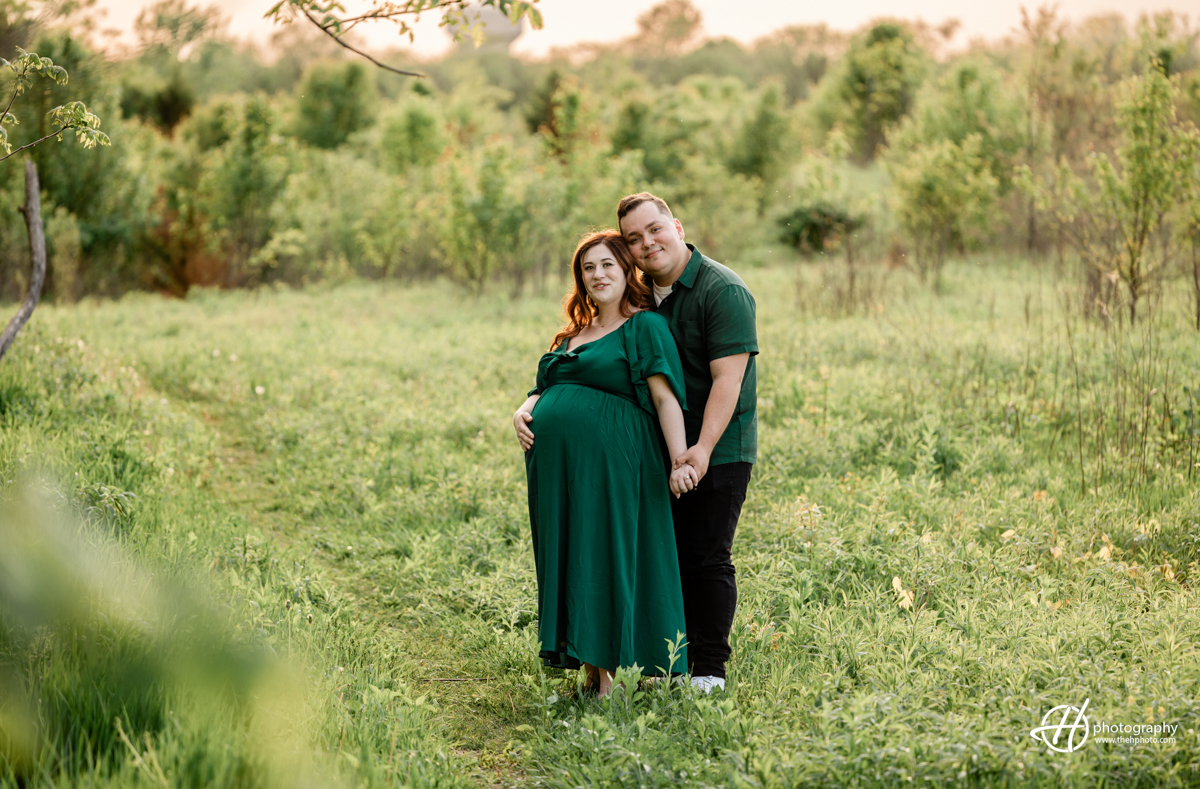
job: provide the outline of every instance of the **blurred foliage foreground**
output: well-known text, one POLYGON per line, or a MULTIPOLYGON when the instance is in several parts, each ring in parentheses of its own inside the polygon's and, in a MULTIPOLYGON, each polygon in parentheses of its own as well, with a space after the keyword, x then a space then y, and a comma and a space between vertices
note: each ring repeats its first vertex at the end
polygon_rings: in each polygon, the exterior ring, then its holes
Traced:
POLYGON ((460 786, 490 782, 552 786, 1194 786, 1198 784, 1200 511, 1195 450, 1198 349, 1181 310, 1159 309, 1153 322, 1156 357, 1137 334, 1116 335, 1063 309, 1057 281, 1026 263, 948 264, 942 299, 899 272, 890 299, 863 315, 834 319, 795 313, 793 272, 773 267, 746 272, 760 305, 761 452, 735 548, 741 588, 728 695, 701 696, 674 686, 635 687, 602 702, 579 698, 573 676, 542 670, 536 658, 535 590, 521 457, 508 422, 557 323, 558 300, 464 299, 451 285, 196 293, 185 302, 146 297, 40 310, 0 371, 0 783, 5 785, 296 786, 460 786), (1073 754, 1051 753, 1028 734, 1052 707, 1088 700, 1092 722, 1179 725, 1173 744, 1089 744, 1073 754), (1112 357, 1139 349, 1145 381, 1113 378, 1112 357), (1148 400, 1128 393, 1154 384, 1148 400))

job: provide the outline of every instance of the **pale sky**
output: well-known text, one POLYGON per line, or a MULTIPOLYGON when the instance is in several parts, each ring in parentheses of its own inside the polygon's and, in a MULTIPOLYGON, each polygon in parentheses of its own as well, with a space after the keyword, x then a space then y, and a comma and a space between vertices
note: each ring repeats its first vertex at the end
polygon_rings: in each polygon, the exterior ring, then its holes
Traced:
MULTIPOLYGON (((999 39, 1019 26, 1021 5, 1034 9, 1038 3, 1015 0, 992 0, 986 3, 964 3, 959 0, 838 0, 834 2, 807 2, 800 0, 691 0, 703 15, 705 35, 728 36, 746 43, 787 25, 824 23, 837 30, 852 30, 880 16, 923 20, 935 25, 954 17, 963 24, 954 42, 961 44, 972 38, 999 39)), ((635 33, 637 16, 655 4, 657 0, 605 0, 602 12, 592 0, 540 0, 538 5, 546 21, 543 30, 525 32, 512 51, 533 56, 545 55, 552 47, 587 42, 609 42, 635 33)), ((1059 0, 1060 18, 1076 21, 1098 13, 1117 12, 1132 20, 1142 13, 1172 9, 1190 16, 1194 25, 1200 21, 1200 0, 1059 0)), ((196 5, 217 5, 230 21, 229 30, 237 37, 266 40, 273 28, 262 16, 273 0, 189 0, 196 5)), ((154 0, 98 0, 98 5, 107 11, 101 26, 128 31, 140 10, 154 0)), ((421 55, 437 55, 449 46, 449 39, 436 25, 436 15, 430 15, 419 24, 415 48, 421 55)), ((390 25, 377 25, 366 37, 373 47, 384 48, 400 43, 390 25)), ((345 4, 354 9, 354 1, 345 4)))

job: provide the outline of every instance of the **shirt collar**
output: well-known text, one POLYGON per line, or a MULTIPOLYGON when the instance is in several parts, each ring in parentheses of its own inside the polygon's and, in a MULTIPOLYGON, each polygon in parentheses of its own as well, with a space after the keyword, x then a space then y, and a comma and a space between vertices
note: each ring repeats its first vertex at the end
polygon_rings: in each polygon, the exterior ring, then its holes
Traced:
POLYGON ((694 245, 689 243, 685 245, 691 252, 691 256, 683 272, 675 282, 689 289, 693 287, 701 264, 702 255, 694 245))

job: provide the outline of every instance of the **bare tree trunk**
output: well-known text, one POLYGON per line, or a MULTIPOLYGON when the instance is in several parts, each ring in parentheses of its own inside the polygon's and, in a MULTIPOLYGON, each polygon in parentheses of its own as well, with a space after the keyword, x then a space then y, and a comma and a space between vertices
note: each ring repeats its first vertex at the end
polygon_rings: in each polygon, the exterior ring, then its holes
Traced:
POLYGON ((1130 317, 1130 325, 1133 326, 1136 321, 1137 315, 1137 307, 1142 288, 1141 283, 1136 271, 1134 271, 1129 281, 1128 286, 1130 297, 1129 309, 1130 317))
POLYGON ((19 209, 24 215, 30 241, 32 261, 32 276, 29 291, 18 312, 10 321, 0 336, 0 360, 6 354, 19 332, 30 318, 39 300, 46 275, 46 251, 43 226, 40 214, 40 187, 36 166, 30 159, 25 165, 26 185, 26 204, 19 209))
POLYGON ((1036 211, 1035 200, 1031 197, 1029 201, 1028 210, 1027 249, 1027 253, 1031 258, 1035 258, 1035 253, 1037 249, 1037 234, 1036 211))
POLYGON ((1084 260, 1082 264, 1084 268, 1085 284, 1085 290, 1082 307, 1085 317, 1091 317, 1096 314, 1100 315, 1107 325, 1106 310, 1101 308, 1105 298, 1104 291, 1103 274, 1099 268, 1091 262, 1084 260))
POLYGON ((933 290, 936 295, 941 296, 943 291, 942 286, 942 272, 945 258, 946 242, 944 238, 939 238, 937 244, 936 255, 933 262, 934 269, 933 276, 933 290))
POLYGON ((1056 268, 1057 266, 1056 275, 1061 277, 1065 266, 1065 234, 1064 229, 1060 225, 1057 230, 1056 239, 1056 268))
POLYGON ((855 263, 852 244, 851 233, 846 231, 845 236, 845 256, 847 267, 847 313, 852 314, 855 310, 855 294, 856 276, 855 263))
POLYGON ((1192 267, 1193 291, 1195 311, 1195 329, 1200 332, 1200 234, 1192 236, 1192 267))

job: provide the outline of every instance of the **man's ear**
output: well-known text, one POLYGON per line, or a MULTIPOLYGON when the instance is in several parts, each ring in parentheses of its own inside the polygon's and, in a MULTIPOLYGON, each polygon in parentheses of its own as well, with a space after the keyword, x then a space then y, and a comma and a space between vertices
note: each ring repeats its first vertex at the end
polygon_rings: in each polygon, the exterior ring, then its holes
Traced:
POLYGON ((685 235, 685 232, 680 221, 675 217, 674 223, 678 233, 680 240, 684 239, 685 235))

